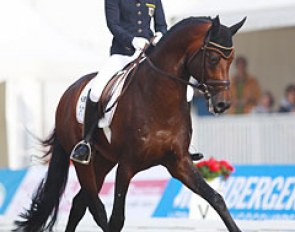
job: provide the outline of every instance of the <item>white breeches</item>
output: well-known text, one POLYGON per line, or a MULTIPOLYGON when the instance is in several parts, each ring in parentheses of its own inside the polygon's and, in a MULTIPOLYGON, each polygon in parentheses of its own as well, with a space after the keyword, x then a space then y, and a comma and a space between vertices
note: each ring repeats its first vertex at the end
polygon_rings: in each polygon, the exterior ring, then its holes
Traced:
POLYGON ((92 84, 91 88, 90 97, 91 101, 96 102, 98 102, 105 87, 113 75, 124 68, 124 66, 125 66, 132 61, 137 58, 140 53, 140 51, 136 51, 133 56, 128 56, 116 54, 112 55, 106 60, 105 64, 93 81, 92 84))
MULTIPOLYGON (((135 59, 139 56, 140 52, 138 49, 132 56, 128 56, 116 54, 112 55, 106 60, 105 64, 98 74, 94 79, 92 83, 91 89, 90 96, 91 101, 96 102, 98 102, 105 87, 113 75, 124 68, 126 65, 135 59)), ((192 99, 194 94, 194 90, 191 86, 187 86, 187 100, 189 103, 192 99)))

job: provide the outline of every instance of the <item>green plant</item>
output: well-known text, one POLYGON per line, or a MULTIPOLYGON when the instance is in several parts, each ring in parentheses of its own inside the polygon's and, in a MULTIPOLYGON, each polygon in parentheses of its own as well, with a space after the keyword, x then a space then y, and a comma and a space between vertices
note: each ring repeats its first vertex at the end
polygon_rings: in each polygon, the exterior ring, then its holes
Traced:
POLYGON ((196 163, 196 166, 204 178, 208 180, 212 180, 215 178, 220 177, 224 179, 225 180, 229 177, 232 172, 234 172, 234 168, 228 161, 224 160, 219 160, 219 161, 213 158, 209 158, 211 159, 206 160, 196 163))

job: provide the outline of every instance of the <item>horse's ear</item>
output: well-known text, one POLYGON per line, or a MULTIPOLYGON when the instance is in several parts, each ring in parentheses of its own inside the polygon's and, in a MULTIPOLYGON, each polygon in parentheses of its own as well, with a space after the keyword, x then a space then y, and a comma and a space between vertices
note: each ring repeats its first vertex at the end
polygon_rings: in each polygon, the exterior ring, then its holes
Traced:
POLYGON ((218 34, 220 27, 220 22, 219 15, 217 15, 212 21, 212 28, 211 26, 212 30, 212 36, 217 35, 218 35, 218 34))
POLYGON ((247 17, 244 17, 240 22, 234 25, 229 28, 231 32, 232 35, 236 34, 237 31, 242 27, 245 22, 247 17))

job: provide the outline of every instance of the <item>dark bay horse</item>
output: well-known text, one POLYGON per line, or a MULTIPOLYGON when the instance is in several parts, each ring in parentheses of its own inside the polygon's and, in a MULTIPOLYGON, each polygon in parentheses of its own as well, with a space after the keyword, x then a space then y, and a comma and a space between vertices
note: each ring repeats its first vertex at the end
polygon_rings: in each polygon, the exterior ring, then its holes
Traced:
MULTIPOLYGON (((218 16, 214 19, 201 17, 185 19, 172 27, 146 59, 140 64, 132 82, 123 96, 120 100, 110 128, 112 133, 110 144, 101 129, 96 130, 93 137, 93 155, 89 165, 74 163, 81 188, 78 194, 74 197, 66 230, 67 232, 74 231, 88 208, 97 224, 105 232, 116 232, 122 230, 125 218, 125 199, 130 181, 135 174, 156 165, 164 165, 173 177, 178 179, 195 193, 207 200, 219 214, 230 232, 240 231, 228 211, 223 198, 208 185, 193 164, 188 151, 192 130, 190 114, 190 106, 186 99, 187 84, 191 75, 200 82, 196 87, 204 91, 209 100, 214 112, 221 113, 230 106, 229 81, 229 68, 233 58, 233 48, 232 37, 244 23, 245 19, 231 27, 221 26, 218 16), (113 210, 109 221, 103 204, 98 196, 106 175, 117 163, 118 165, 116 177, 113 210)), ((21 215, 24 221, 16 221, 16 231, 37 232, 47 230, 51 231, 57 218, 59 202, 66 185, 69 166, 69 157, 72 149, 82 136, 82 126, 77 122, 75 111, 76 103, 83 88, 96 74, 91 74, 83 77, 68 88, 61 99, 56 112, 55 130, 52 135, 44 144, 51 146, 48 154, 52 154, 47 174, 39 186, 33 197, 31 207, 21 215)))

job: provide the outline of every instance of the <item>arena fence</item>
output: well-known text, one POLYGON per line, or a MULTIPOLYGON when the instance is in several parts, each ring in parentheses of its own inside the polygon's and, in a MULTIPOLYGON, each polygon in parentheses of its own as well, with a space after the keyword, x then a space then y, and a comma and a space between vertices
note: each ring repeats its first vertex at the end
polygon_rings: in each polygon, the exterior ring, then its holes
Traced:
POLYGON ((231 116, 228 115, 215 117, 197 117, 193 115, 193 128, 194 130, 192 142, 193 146, 198 150, 203 152, 207 157, 213 156, 219 158, 227 159, 234 163, 241 164, 286 164, 295 163, 295 148, 294 144, 295 132, 295 114, 272 114, 270 115, 253 115, 231 116))

